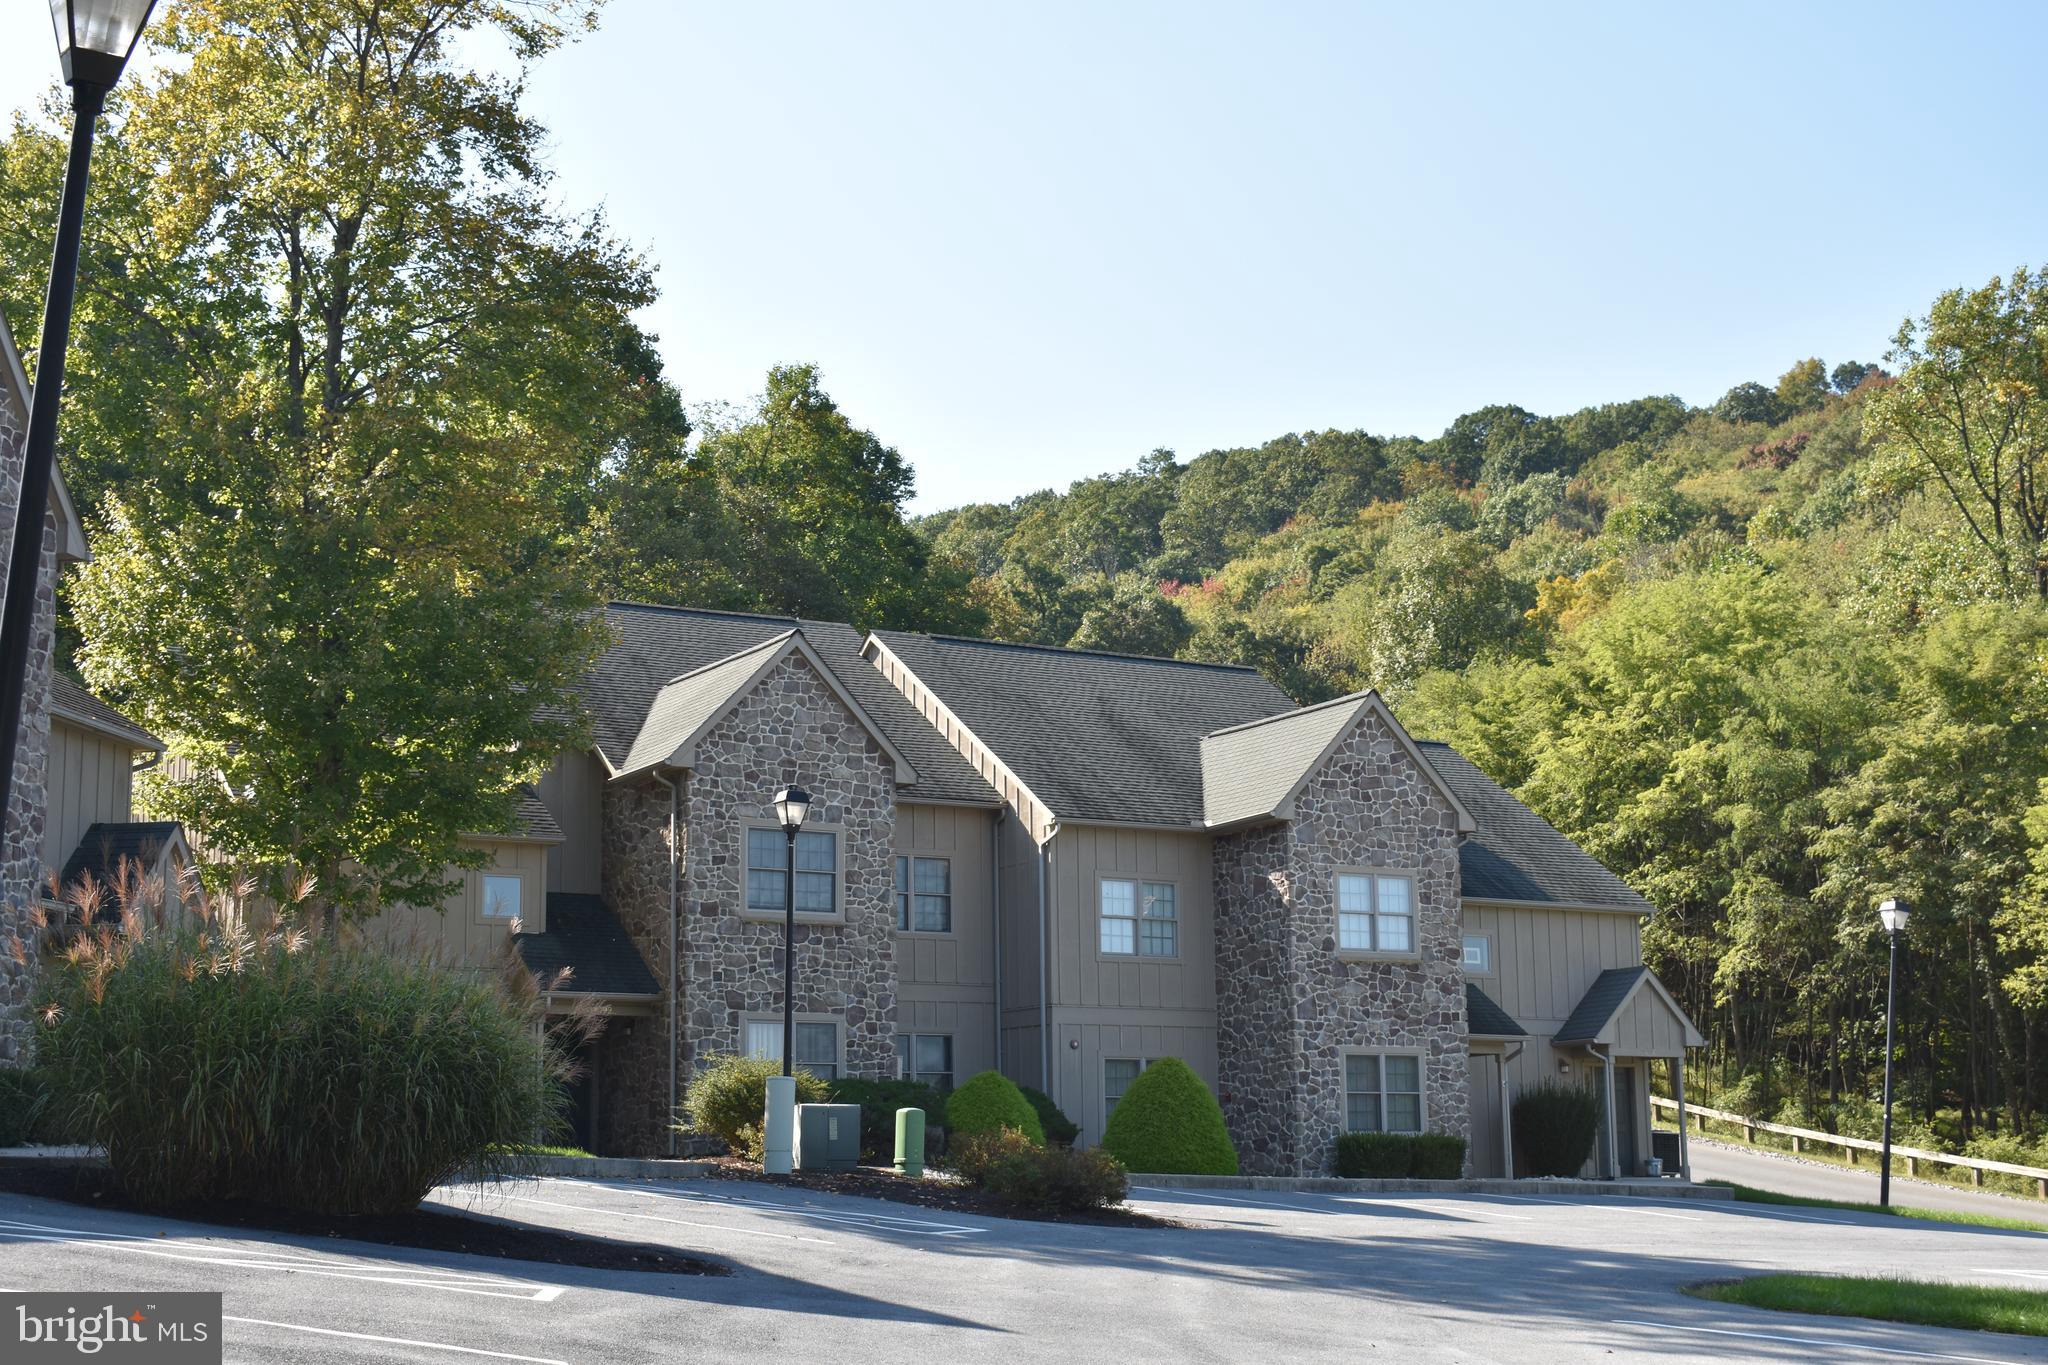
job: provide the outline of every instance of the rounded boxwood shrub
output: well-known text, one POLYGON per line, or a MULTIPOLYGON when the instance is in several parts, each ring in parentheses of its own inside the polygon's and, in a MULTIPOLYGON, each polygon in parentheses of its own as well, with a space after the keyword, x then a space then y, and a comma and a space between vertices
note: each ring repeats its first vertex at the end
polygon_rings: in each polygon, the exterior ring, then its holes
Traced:
POLYGON ((1591 1090, 1579 1086, 1548 1081, 1517 1094, 1510 1109, 1514 1149, 1531 1176, 1577 1176, 1594 1149, 1601 1107, 1591 1090))
POLYGON ((1027 1086, 1019 1089, 1039 1117, 1047 1142, 1057 1146, 1071 1146, 1079 1134, 1079 1126, 1070 1120, 1046 1092, 1027 1086))
POLYGON ((946 1101, 946 1123, 952 1137, 959 1137, 989 1132, 1006 1127, 1022 1132, 1038 1145, 1045 1144, 1045 1132, 1036 1112, 1017 1086, 999 1072, 989 1070, 977 1074, 952 1092, 946 1101))
POLYGON ((198 921, 181 927, 131 922, 79 936, 43 977, 36 1004, 37 1054, 64 1126, 105 1149, 111 1175, 129 1198, 150 1207, 233 1200, 325 1214, 390 1214, 412 1209, 435 1184, 460 1174, 504 1176, 531 1163, 519 1149, 557 1135, 568 1065, 561 1039, 543 1031, 544 1006, 534 980, 508 948, 496 972, 479 972, 431 951, 401 949, 351 930, 218 923, 203 906, 198 921))
MULTIPOLYGON (((761 1159, 763 1140, 761 1128, 765 1112, 767 1080, 782 1073, 780 1060, 723 1053, 710 1056, 686 1087, 682 1106, 685 1116, 682 1131, 714 1136, 724 1141, 733 1154, 755 1162, 761 1159)), ((826 1102, 828 1095, 827 1084, 805 1070, 794 1071, 797 1104, 826 1102)))
POLYGON ((1403 1178, 1413 1173, 1415 1154, 1414 1138, 1406 1135, 1366 1132, 1348 1132, 1339 1136, 1336 1143, 1336 1175, 1347 1178, 1403 1178))
POLYGON ((1179 1058, 1164 1058, 1153 1062, 1131 1083, 1109 1118, 1100 1145, 1131 1171, 1146 1173, 1235 1175, 1239 1164, 1217 1101, 1196 1074, 1179 1058))

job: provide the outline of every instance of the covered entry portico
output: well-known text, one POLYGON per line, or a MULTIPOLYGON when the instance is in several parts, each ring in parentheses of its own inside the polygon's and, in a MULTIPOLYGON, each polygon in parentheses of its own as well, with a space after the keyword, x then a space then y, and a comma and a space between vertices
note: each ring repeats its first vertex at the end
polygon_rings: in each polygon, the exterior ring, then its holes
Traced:
POLYGON ((1552 1047, 1565 1054, 1576 1053, 1595 1069, 1595 1084, 1603 1104, 1596 1174, 1609 1179, 1641 1175, 1649 1153, 1649 1062, 1658 1059, 1669 1061, 1679 1119, 1680 1176, 1691 1179, 1685 1135, 1684 1057, 1687 1049, 1705 1045, 1703 1037, 1656 976, 1643 966, 1603 970, 1552 1040, 1552 1047))

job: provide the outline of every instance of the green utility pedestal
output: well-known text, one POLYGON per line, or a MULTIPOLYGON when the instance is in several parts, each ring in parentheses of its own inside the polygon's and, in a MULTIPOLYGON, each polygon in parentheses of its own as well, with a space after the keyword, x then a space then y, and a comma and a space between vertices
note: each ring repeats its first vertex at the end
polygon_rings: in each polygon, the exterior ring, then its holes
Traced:
POLYGON ((924 1168, 925 1132, 925 1114, 920 1108, 901 1108, 896 1111, 896 1122, 894 1166, 897 1172, 906 1176, 921 1177, 924 1168))

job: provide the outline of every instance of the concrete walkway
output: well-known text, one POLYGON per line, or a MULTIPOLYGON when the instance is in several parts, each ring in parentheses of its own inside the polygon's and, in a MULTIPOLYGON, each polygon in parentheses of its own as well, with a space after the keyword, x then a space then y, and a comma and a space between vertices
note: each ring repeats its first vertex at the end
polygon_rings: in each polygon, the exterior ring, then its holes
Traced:
MULTIPOLYGON (((1873 1168, 1852 1169, 1695 1137, 1690 1140, 1691 1171, 1696 1181, 1723 1180, 1792 1196, 1876 1203, 1879 1193, 1879 1176, 1873 1168)), ((1903 1176, 1903 1162, 1895 1159, 1892 1186, 1893 1204, 2030 1219, 2048 1226, 2048 1202, 1912 1179, 1903 1176)))

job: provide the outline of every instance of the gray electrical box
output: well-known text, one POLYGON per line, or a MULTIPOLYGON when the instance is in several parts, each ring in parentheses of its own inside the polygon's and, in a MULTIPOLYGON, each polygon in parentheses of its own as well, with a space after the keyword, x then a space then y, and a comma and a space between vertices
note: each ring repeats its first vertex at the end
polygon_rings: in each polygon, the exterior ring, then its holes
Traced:
POLYGON ((860 1152, 861 1108, 855 1104, 798 1104, 795 1111, 794 1167, 800 1170, 848 1170, 857 1166, 860 1152))

